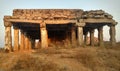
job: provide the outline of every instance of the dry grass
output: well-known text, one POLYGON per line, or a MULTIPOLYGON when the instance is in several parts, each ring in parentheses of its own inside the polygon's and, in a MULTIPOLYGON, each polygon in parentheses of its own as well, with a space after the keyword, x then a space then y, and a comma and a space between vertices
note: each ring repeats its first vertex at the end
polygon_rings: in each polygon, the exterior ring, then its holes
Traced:
POLYGON ((36 58, 29 55, 20 55, 23 57, 19 59, 18 60, 16 64, 11 70, 17 71, 15 70, 19 71, 17 70, 21 71, 25 71, 23 70, 28 71, 57 71, 57 69, 58 69, 56 64, 51 62, 47 62, 38 58, 39 57, 36 58))
POLYGON ((0 71, 33 71, 120 71, 120 43, 116 43, 118 44, 115 46, 110 46, 110 44, 108 43, 104 43, 106 44, 105 47, 93 47, 79 48, 55 49, 57 48, 51 49, 53 48, 45 49, 40 49, 33 53, 24 52, 12 53, 4 53, 2 48, 1 50, 0 48, 0 71))

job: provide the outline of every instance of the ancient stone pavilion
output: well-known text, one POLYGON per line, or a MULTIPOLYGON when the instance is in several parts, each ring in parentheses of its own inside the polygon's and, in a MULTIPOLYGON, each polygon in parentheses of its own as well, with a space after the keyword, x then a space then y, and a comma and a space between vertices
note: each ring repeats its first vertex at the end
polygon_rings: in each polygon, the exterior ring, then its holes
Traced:
POLYGON ((90 45, 94 46, 94 30, 97 29, 98 29, 98 36, 99 44, 100 46, 104 45, 103 40, 103 26, 108 25, 110 28, 110 32, 109 30, 110 36, 110 41, 112 45, 114 45, 116 41, 115 38, 115 25, 117 24, 115 20, 111 19, 114 18, 109 14, 105 12, 102 10, 98 10, 84 11, 80 9, 14 9, 13 11, 13 15, 11 16, 4 16, 5 35, 5 49, 10 51, 27 50, 35 47, 35 40, 39 40, 39 46, 42 48, 47 48, 52 45, 49 44, 54 43, 52 44, 59 42, 64 44, 61 45, 68 45, 63 43, 65 43, 70 42, 71 46, 77 45, 78 46, 85 45, 86 43, 88 32, 90 33, 90 45), (13 27, 14 37, 14 44, 12 48, 12 36, 11 27, 13 27), (84 34, 84 38, 83 36, 84 34))

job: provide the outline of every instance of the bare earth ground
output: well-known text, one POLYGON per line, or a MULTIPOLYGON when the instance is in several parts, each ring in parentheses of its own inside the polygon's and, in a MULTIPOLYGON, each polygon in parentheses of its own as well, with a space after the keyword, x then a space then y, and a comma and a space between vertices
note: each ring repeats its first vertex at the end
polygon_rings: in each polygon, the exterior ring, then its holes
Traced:
POLYGON ((22 52, 10 53, 4 53, 1 49, 0 54, 0 71, 120 71, 120 43, 117 43, 117 45, 113 47, 108 44, 104 47, 85 47, 67 48, 63 48, 55 49, 57 48, 42 49, 36 50, 33 52, 26 51, 22 52))

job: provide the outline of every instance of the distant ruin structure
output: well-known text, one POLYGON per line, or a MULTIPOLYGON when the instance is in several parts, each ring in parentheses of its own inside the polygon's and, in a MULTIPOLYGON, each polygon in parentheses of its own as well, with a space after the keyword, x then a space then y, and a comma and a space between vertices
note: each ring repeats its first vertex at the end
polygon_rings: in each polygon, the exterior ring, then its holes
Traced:
MULTIPOLYGON (((98 29, 98 38, 99 44, 100 46, 104 45, 103 38, 103 26, 108 25, 110 28, 109 32, 110 34, 110 41, 112 45, 115 45, 116 41, 115 36, 115 27, 117 23, 116 22, 111 15, 107 13, 102 10, 98 10, 84 11, 80 9, 14 9, 13 11, 13 15, 11 16, 4 16, 5 35, 5 46, 4 48, 10 51, 28 50, 35 47, 35 40, 38 40, 40 48, 47 48, 53 45, 50 45, 50 44, 58 42, 63 43, 61 42, 65 43, 69 42, 72 46, 76 45, 80 46, 85 45, 87 40, 88 32, 90 33, 90 45, 93 46, 94 46, 94 30, 97 29, 98 29), (12 39, 13 41, 11 27, 13 27, 14 39, 14 44, 12 48, 12 39)), ((66 45, 68 44, 63 44, 66 45)))

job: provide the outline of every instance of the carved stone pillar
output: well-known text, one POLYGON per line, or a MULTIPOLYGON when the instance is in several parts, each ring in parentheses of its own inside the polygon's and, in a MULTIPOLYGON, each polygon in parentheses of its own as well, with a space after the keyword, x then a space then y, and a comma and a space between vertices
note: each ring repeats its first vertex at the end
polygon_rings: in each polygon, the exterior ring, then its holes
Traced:
POLYGON ((40 31, 41 35, 40 33, 41 37, 41 48, 47 48, 48 46, 48 33, 46 28, 46 24, 44 22, 40 24, 40 31))
POLYGON ((10 51, 14 50, 12 48, 12 41, 11 30, 11 26, 5 26, 5 50, 10 51))
POLYGON ((28 50, 31 50, 32 47, 31 38, 32 37, 28 36, 28 50))
POLYGON ((116 33, 115 29, 115 25, 111 25, 110 28, 110 32, 109 30, 110 34, 110 40, 112 45, 115 45, 116 41, 115 37, 116 33))
POLYGON ((35 48, 35 39, 31 39, 31 42, 32 48, 35 48))
POLYGON ((48 47, 48 36, 46 28, 40 28, 41 32, 41 47, 44 48, 48 47))
POLYGON ((29 42, 28 38, 27 33, 24 33, 25 37, 25 50, 28 50, 28 42, 29 42))
POLYGON ((20 39, 21 37, 20 44, 20 49, 21 51, 24 50, 24 42, 25 44, 24 39, 24 34, 23 30, 19 30, 21 31, 20 37, 21 35, 20 39))
POLYGON ((19 28, 15 26, 13 27, 14 29, 14 51, 18 51, 19 49, 19 28))
POLYGON ((4 20, 5 32, 5 48, 4 46, 5 50, 5 51, 10 52, 8 51, 13 51, 12 44, 12 38, 11 29, 12 23, 8 21, 11 17, 12 16, 4 16, 4 20))
POLYGON ((98 34, 99 46, 103 46, 104 45, 103 40, 103 27, 99 27, 98 30, 98 34))
POLYGON ((83 27, 78 27, 78 45, 81 45, 79 46, 83 45, 83 27))
POLYGON ((88 39, 88 32, 85 32, 84 39, 84 44, 87 45, 88 41, 87 43, 88 39))
POLYGON ((83 28, 85 25, 85 23, 83 19, 80 19, 79 22, 76 23, 77 27, 77 31, 78 41, 78 45, 81 46, 82 46, 84 42, 83 39, 83 28))
POLYGON ((71 32, 71 38, 72 46, 75 46, 76 44, 76 36, 75 27, 72 27, 71 32))
POLYGON ((94 29, 91 29, 90 32, 90 45, 93 46, 94 46, 94 29))

